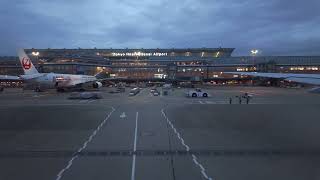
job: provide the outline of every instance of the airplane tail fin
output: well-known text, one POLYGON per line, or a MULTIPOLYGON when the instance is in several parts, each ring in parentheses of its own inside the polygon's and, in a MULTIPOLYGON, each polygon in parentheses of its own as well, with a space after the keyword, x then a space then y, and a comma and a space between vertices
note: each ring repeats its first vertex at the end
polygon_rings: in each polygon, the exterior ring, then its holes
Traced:
POLYGON ((35 67, 32 63, 30 59, 25 52, 24 49, 19 49, 18 54, 21 65, 24 71, 24 74, 27 75, 37 74, 39 73, 35 67))

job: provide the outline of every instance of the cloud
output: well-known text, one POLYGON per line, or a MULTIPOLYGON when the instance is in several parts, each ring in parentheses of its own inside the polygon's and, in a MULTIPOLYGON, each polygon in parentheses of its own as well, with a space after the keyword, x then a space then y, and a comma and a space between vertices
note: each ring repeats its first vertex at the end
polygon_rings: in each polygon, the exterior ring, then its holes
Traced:
POLYGON ((101 0, 92 1, 86 0, 60 0, 56 1, 46 0, 21 0, 13 1, 5 0, 0 3, 1 42, 0 55, 15 55, 15 49, 20 47, 31 48, 75 48, 79 47, 88 48, 96 47, 101 48, 145 48, 214 47, 236 47, 235 55, 247 55, 251 48, 259 48, 267 55, 319 55, 318 50, 320 46, 319 40, 320 24, 320 14, 317 9, 320 5, 318 0, 309 0, 308 3, 302 1, 276 0, 263 1, 259 0, 227 0, 223 1, 213 0, 178 0, 174 1, 166 0, 153 1, 149 0, 134 1, 128 0, 111 0, 107 1, 101 0))

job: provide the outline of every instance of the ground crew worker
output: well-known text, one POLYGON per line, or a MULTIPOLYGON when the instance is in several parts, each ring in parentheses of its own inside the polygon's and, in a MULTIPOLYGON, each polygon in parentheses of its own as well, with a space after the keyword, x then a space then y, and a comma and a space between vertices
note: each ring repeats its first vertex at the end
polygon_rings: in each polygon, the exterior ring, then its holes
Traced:
POLYGON ((229 104, 232 104, 232 97, 230 97, 229 100, 229 104))
POLYGON ((246 98, 246 104, 249 104, 250 97, 248 95, 246 98))
POLYGON ((243 97, 239 96, 239 104, 242 104, 242 98, 243 97))

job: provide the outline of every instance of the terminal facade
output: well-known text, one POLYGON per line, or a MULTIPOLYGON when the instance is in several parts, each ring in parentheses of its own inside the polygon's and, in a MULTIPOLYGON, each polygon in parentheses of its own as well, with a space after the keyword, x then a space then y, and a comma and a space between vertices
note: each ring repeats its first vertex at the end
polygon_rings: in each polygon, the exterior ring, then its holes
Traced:
MULTIPOLYGON (((74 74, 86 74, 93 75, 104 71, 108 77, 121 77, 134 80, 174 80, 197 81, 226 82, 243 80, 245 78, 238 75, 225 74, 224 72, 264 72, 287 73, 320 73, 320 56, 242 56, 232 57, 233 48, 218 48, 212 48, 164 49, 90 49, 24 49, 40 72, 50 72, 74 74)), ((19 63, 18 57, 0 57, 0 74, 14 75, 18 75, 23 73, 19 63)))

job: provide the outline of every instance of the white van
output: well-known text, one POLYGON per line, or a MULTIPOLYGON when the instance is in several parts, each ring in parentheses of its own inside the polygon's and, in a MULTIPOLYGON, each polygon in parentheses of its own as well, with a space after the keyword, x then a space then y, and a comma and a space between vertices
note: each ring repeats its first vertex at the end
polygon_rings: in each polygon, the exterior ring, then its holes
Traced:
POLYGON ((130 90, 129 95, 130 96, 134 96, 140 92, 140 89, 138 88, 134 88, 130 90))

